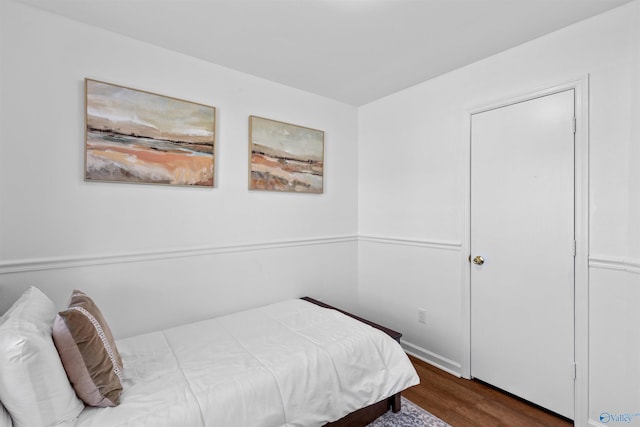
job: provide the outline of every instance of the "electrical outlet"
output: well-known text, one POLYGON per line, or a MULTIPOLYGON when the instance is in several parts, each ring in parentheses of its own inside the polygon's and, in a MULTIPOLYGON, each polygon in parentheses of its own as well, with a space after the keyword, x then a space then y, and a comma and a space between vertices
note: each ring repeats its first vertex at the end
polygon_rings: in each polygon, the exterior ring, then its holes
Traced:
POLYGON ((418 322, 424 324, 426 324, 426 310, 424 309, 418 309, 418 322))

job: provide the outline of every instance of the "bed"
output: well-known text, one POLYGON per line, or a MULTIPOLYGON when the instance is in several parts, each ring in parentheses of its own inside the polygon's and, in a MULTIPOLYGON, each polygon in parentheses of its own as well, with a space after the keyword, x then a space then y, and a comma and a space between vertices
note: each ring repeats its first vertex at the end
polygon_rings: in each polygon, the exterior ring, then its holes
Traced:
MULTIPOLYGON (((61 425, 82 427, 183 426, 231 426, 236 427, 365 425, 395 402, 399 404, 399 392, 419 382, 415 371, 399 344, 383 332, 338 311, 325 308, 301 299, 293 299, 237 313, 120 340, 115 342, 124 367, 121 372, 122 388, 117 407, 93 407, 64 398, 62 404, 45 400, 44 412, 53 410, 54 414, 44 414, 34 423, 33 415, 16 396, 17 392, 33 393, 32 388, 16 383, 20 377, 11 364, 11 352, 0 360, 1 383, 12 380, 11 376, 18 376, 12 384, 0 384, 0 397, 12 418, 14 426, 61 425), (56 411, 58 405, 65 407, 56 411)), ((0 323, 0 345, 4 354, 7 346, 15 345, 15 333, 7 335, 5 315, 0 323)), ((55 360, 51 357, 44 362, 52 366, 39 370, 51 377, 55 360)), ((9 425, 7 412, 3 409, 0 420, 9 425)), ((40 319, 43 326, 51 314, 50 310, 40 319)), ((33 366, 28 366, 31 375, 40 371, 33 366)), ((56 394, 63 387, 58 384, 56 394)))

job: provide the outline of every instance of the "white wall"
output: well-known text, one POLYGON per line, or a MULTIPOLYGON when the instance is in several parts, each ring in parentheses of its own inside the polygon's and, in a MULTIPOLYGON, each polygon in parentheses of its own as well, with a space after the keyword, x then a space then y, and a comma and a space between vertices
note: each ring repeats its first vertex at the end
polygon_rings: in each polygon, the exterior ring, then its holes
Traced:
POLYGON ((311 294, 333 303, 351 307, 355 302, 357 274, 357 108, 257 78, 60 17, 10 0, 1 0, 0 9, 0 312, 4 311, 28 284, 38 285, 62 307, 74 287, 95 295, 118 337, 291 297, 311 294), (216 189, 83 182, 84 131, 84 77, 97 79, 217 107, 216 189), (248 115, 267 117, 325 131, 325 192, 321 195, 287 194, 248 191, 248 115))
MULTIPOLYGON (((359 249, 359 294, 364 314, 405 332, 408 348, 446 369, 459 373, 464 360, 463 323, 464 315, 462 269, 467 267, 467 254, 462 254, 465 180, 468 166, 466 152, 469 143, 468 124, 470 110, 590 75, 590 190, 589 369, 589 416, 591 425, 597 425, 600 413, 640 413, 640 342, 637 338, 640 268, 640 2, 635 2, 359 108, 359 233, 363 240, 359 249), (417 308, 427 309, 427 325, 417 324, 417 308)), ((631 425, 640 425, 640 417, 635 417, 631 425)))
POLYGON ((38 285, 61 307, 74 287, 93 294, 119 337, 304 294, 314 295, 347 308, 359 308, 360 313, 402 331, 409 347, 446 369, 459 373, 463 360, 462 273, 467 257, 462 253, 466 132, 469 109, 590 74, 591 139, 590 186, 590 417, 594 426, 601 412, 640 412, 640 343, 636 339, 640 274, 640 7, 639 1, 398 93, 358 109, 78 23, 8 0, 0 0, 0 312, 4 311, 28 284, 38 285), (93 78, 216 106, 218 121, 216 188, 212 190, 83 182, 83 78, 93 78), (325 194, 316 196, 247 191, 247 118, 250 113, 325 130, 325 194), (427 309, 427 325, 417 324, 417 308, 427 309))

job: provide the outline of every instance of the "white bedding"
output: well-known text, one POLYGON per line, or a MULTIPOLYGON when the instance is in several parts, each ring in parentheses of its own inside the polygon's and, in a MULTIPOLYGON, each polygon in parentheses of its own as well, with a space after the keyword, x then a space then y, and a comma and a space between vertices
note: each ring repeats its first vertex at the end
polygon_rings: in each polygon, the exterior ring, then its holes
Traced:
POLYGON ((76 425, 82 427, 151 426, 209 426, 214 427, 321 426, 369 404, 375 403, 419 382, 416 372, 398 343, 382 332, 333 310, 328 310, 302 300, 289 300, 264 307, 122 340, 117 343, 124 362, 125 382, 120 405, 113 408, 87 408, 81 414, 76 425))

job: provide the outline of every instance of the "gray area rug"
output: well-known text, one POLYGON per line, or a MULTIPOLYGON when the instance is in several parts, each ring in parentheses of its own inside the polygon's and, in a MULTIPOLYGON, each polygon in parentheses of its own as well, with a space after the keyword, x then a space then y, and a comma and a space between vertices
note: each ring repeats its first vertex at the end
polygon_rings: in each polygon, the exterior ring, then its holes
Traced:
POLYGON ((401 397, 402 402, 401 411, 397 413, 389 411, 367 426, 368 427, 421 427, 425 426, 430 427, 451 427, 451 426, 403 397, 401 397))

